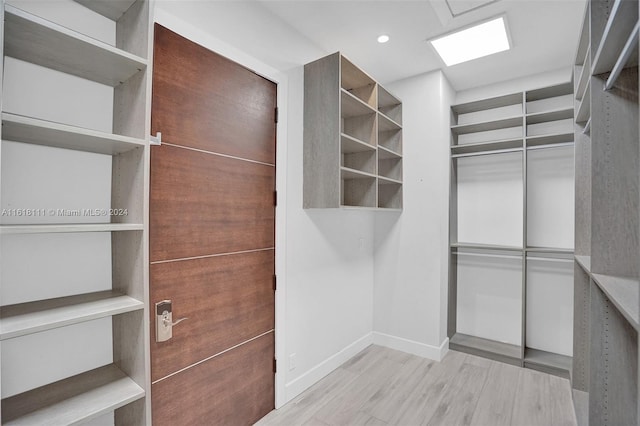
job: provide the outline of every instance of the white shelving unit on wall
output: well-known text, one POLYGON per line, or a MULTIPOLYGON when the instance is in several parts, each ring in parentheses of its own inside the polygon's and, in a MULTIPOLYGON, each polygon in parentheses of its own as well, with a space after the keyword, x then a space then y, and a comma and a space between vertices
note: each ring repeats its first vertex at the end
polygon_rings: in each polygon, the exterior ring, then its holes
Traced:
POLYGON ((141 425, 150 424, 149 398, 149 331, 147 258, 148 176, 150 105, 151 3, 145 0, 80 0, 49 7, 44 3, 17 0, 2 2, 4 71, 2 93, 1 192, 0 244, 1 256, 0 290, 1 424, 66 424, 88 422, 141 425))
POLYGON ((402 210, 402 103, 368 75, 338 52, 305 65, 304 151, 304 208, 335 208, 342 207, 387 210, 402 210))
POLYGON ((452 106, 451 145, 452 175, 451 179, 450 232, 451 249, 448 332, 452 348, 567 377, 571 370, 573 302, 573 274, 571 257, 573 253, 573 89, 571 84, 562 84, 452 106))
POLYGON ((639 180, 640 160, 638 117, 638 54, 639 4, 637 0, 593 0, 588 3, 575 61, 574 76, 579 76, 576 81, 576 103, 584 113, 575 116, 576 166, 575 301, 573 387, 574 404, 579 424, 637 424, 640 418, 638 341, 640 301, 640 245, 640 205, 639 180))

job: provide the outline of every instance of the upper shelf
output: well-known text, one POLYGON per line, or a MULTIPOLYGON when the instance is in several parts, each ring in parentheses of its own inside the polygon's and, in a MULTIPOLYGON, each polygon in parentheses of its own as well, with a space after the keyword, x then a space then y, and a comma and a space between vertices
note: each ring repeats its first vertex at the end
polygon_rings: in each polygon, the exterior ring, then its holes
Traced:
POLYGON ((360 152, 375 151, 376 147, 358 139, 348 135, 344 133, 341 133, 341 153, 355 153, 360 152))
POLYGON ((468 124, 456 125, 452 126, 451 129, 452 133, 459 135, 464 134, 509 128, 514 127, 522 126, 523 124, 522 116, 511 117, 505 118, 484 122, 468 124))
POLYGON ((455 114, 464 114, 503 107, 512 105, 521 104, 523 100, 522 93, 515 93, 507 95, 460 104, 451 106, 452 110, 455 114))
POLYGON ((574 141, 574 133, 559 133, 555 134, 536 136, 528 136, 526 139, 526 146, 528 147, 548 145, 553 145, 570 143, 574 141))
POLYGON ((633 326, 636 331, 640 331, 640 282, 636 279, 596 274, 592 274, 593 279, 612 302, 627 320, 633 326))
POLYGON ((573 91, 573 86, 570 82, 552 86, 547 87, 526 91, 526 102, 532 102, 571 94, 573 91))
POLYGON ((2 400, 2 424, 7 426, 28 425, 66 425, 87 422, 109 412, 144 397, 145 393, 143 389, 114 365, 108 365, 103 367, 8 398, 2 400))
POLYGON ((590 109, 591 96, 590 95, 590 81, 586 87, 584 95, 579 105, 575 114, 575 122, 581 124, 586 122, 589 120, 591 112, 590 109))
POLYGON ((622 0, 616 0, 611 10, 601 39, 593 60, 592 75, 596 75, 612 71, 613 68, 620 54, 634 27, 638 21, 638 3, 634 1, 622 0))
POLYGON ((5 27, 4 48, 5 55, 11 57, 114 87, 126 81, 140 71, 146 68, 147 62, 142 58, 122 50, 31 14, 9 5, 5 5, 5 27))
POLYGON ((104 16, 112 20, 116 21, 134 4, 136 0, 73 0, 77 2, 99 14, 104 16))
POLYGON ((341 88, 341 105, 342 117, 346 118, 372 114, 376 112, 367 104, 346 90, 341 88))
POLYGON ((23 116, 7 113, 2 113, 2 136, 4 140, 90 152, 111 155, 116 155, 146 145, 144 140, 101 132, 23 116))
POLYGON ((560 120, 573 118, 573 108, 565 108, 552 111, 548 111, 544 112, 527 114, 526 119, 527 124, 529 125, 560 120))
POLYGON ((0 318, 0 340, 4 340, 55 328, 66 326, 108 316, 116 315, 144 308, 144 303, 125 295, 110 291, 102 292, 80 295, 7 306, 3 306, 0 318))
POLYGON ((389 131, 400 130, 402 127, 396 122, 392 120, 388 117, 385 115, 381 113, 379 113, 378 120, 378 127, 380 131, 389 131))
POLYGON ((584 61, 579 78, 576 85, 575 96, 576 100, 581 100, 584 98, 585 92, 591 73, 591 68, 589 50, 589 46, 587 49, 587 55, 584 61))
POLYGON ((516 139, 507 139, 495 141, 484 142, 464 144, 460 144, 451 146, 451 152, 453 155, 458 154, 463 154, 496 151, 506 149, 519 148, 523 148, 523 141, 520 137, 516 139))

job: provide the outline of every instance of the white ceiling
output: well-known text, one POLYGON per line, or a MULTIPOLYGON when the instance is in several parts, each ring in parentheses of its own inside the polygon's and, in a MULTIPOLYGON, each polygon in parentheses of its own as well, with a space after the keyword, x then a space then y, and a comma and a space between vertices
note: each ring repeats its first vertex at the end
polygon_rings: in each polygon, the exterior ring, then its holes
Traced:
POLYGON ((567 68, 567 79, 577 45, 586 0, 406 0, 261 0, 260 5, 304 38, 328 53, 340 51, 379 81, 388 82, 442 68, 455 90, 462 90, 562 68, 567 68), (446 68, 427 40, 491 17, 506 14, 512 45, 511 50, 446 68), (376 40, 379 34, 387 34, 392 38, 387 44, 379 44, 376 40))

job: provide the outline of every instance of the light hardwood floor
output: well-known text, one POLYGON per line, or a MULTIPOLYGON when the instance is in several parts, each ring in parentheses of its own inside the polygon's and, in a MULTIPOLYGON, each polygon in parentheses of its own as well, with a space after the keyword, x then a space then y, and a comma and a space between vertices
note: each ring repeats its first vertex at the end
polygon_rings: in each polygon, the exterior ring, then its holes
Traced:
POLYGON ((258 422, 258 426, 277 425, 373 425, 467 425, 490 426, 510 425, 535 426, 577 425, 572 405, 570 386, 568 380, 458 352, 450 351, 440 363, 379 346, 370 346, 319 382, 280 409, 273 411, 258 422))

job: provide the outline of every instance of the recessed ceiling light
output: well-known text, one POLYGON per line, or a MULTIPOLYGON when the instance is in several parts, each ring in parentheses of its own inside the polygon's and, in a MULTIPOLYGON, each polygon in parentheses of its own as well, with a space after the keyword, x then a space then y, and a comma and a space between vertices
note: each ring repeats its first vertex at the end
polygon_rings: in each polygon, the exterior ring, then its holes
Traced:
POLYGON ((452 33, 431 41, 431 43, 446 65, 450 66, 511 49, 507 34, 504 16, 460 31, 452 33))
POLYGON ((380 35, 377 39, 378 43, 385 43, 389 41, 390 37, 387 35, 380 35))

